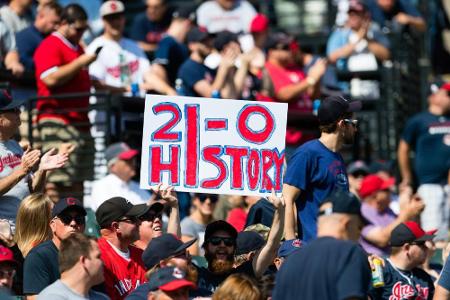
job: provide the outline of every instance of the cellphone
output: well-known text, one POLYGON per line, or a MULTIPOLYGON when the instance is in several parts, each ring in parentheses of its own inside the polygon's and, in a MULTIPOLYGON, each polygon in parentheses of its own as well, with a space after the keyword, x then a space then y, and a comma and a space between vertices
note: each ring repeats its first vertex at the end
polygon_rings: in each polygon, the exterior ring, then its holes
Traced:
POLYGON ((95 53, 97 57, 102 50, 103 48, 103 46, 98 46, 100 47, 96 48, 95 53))

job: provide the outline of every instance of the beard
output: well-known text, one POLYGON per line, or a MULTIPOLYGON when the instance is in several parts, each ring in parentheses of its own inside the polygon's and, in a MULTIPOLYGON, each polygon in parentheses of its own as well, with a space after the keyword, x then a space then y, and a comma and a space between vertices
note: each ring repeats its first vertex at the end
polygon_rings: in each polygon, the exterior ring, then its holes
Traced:
POLYGON ((207 259, 208 263, 208 269, 215 274, 224 274, 229 273, 232 269, 234 265, 234 257, 232 254, 227 256, 226 260, 221 259, 217 259, 216 260, 215 255, 209 254, 205 254, 205 258, 207 259))

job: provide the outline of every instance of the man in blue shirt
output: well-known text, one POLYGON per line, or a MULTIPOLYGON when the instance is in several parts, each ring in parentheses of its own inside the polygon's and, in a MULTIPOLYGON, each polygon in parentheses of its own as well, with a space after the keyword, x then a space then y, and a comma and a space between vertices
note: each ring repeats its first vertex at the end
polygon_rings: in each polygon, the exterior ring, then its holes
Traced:
POLYGON ((283 195, 286 201, 285 230, 285 239, 296 239, 295 231, 296 225, 295 215, 297 215, 297 223, 298 237, 306 242, 316 238, 317 234, 316 226, 318 210, 324 199, 337 189, 348 191, 349 187, 345 164, 342 157, 338 152, 344 144, 352 144, 356 130, 357 120, 352 119, 353 113, 361 109, 361 101, 350 102, 343 97, 329 96, 322 101, 318 111, 321 135, 319 139, 313 140, 304 144, 297 149, 288 163, 283 186, 283 195))
POLYGON ((34 70, 34 65, 33 58, 35 51, 45 37, 49 34, 56 30, 57 26, 59 25, 62 8, 59 4, 51 2, 52 3, 44 4, 38 11, 34 24, 16 33, 16 41, 21 63, 24 65, 27 70, 34 70))

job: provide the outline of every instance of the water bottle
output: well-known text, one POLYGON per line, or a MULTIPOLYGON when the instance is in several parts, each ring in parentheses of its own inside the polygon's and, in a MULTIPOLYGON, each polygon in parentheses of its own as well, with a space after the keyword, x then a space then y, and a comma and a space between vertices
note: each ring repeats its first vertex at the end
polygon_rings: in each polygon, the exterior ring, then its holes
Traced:
POLYGON ((183 96, 186 95, 186 94, 183 87, 183 82, 181 78, 177 78, 175 81, 175 88, 177 95, 183 96))
POLYGON ((321 102, 321 100, 317 99, 316 98, 313 102, 313 115, 317 116, 318 114, 318 110, 320 106, 321 102))
POLYGON ((139 84, 137 83, 132 83, 131 86, 131 93, 133 97, 139 97, 140 95, 139 84))

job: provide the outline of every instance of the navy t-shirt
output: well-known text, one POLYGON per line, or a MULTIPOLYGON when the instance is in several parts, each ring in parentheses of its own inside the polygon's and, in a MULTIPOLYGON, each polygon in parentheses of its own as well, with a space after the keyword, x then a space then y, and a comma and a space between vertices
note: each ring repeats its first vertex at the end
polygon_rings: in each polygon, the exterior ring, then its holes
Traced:
POLYGON ((58 259, 58 250, 53 242, 51 240, 42 243, 30 251, 25 259, 24 266, 24 271, 23 290, 24 294, 30 294, 28 295, 38 294, 45 288, 60 278, 58 259))
POLYGON ((194 85, 201 80, 205 80, 211 84, 212 84, 215 76, 215 72, 201 63, 195 61, 190 58, 183 63, 179 69, 178 74, 178 78, 182 80, 183 95, 187 96, 200 97, 200 96, 194 89, 194 85))
POLYGON ((276 277, 275 288, 271 297, 275 300, 308 299, 318 299, 323 300, 334 299, 338 300, 350 298, 367 299, 368 290, 371 282, 371 273, 367 256, 363 249, 357 244, 353 242, 340 240, 330 237, 321 237, 311 242, 298 251, 289 256, 283 264, 276 277))
POLYGON ((449 259, 450 257, 448 257, 442 270, 437 284, 444 288, 448 291, 450 291, 450 264, 449 259))
POLYGON ((440 116, 434 115, 429 112, 422 112, 411 118, 407 123, 403 132, 402 138, 415 152, 415 170, 419 184, 433 183, 436 184, 445 184, 447 181, 448 173, 450 169, 450 115, 444 116, 440 116))
POLYGON ((417 268, 410 271, 401 270, 394 268, 389 260, 386 260, 383 270, 383 274, 385 285, 382 287, 377 288, 371 287, 369 293, 372 299, 425 299, 432 299, 434 294, 434 284, 432 278, 424 270, 417 268))
POLYGON ((19 55, 20 59, 20 62, 24 65, 26 69, 30 70, 34 70, 34 63, 33 58, 35 51, 45 37, 45 35, 38 31, 34 25, 32 25, 16 33, 16 42, 19 55))
POLYGON ((268 227, 272 226, 273 217, 275 212, 275 208, 272 203, 265 198, 261 198, 261 199, 257 201, 254 205, 252 205, 248 213, 246 221, 245 228, 251 225, 258 224, 262 224, 268 227))
POLYGON ((372 21, 373 21, 381 26, 385 26, 386 21, 392 21, 397 14, 401 12, 414 17, 420 17, 420 13, 416 8, 411 2, 411 0, 400 0, 394 1, 394 6, 391 11, 387 12, 383 11, 379 5, 377 4, 377 0, 370 0, 365 2, 366 3, 370 12, 372 21))
POLYGON ((284 183, 297 187, 301 190, 300 196, 296 200, 296 205, 298 212, 298 228, 299 238, 307 242, 317 237, 317 217, 320 206, 326 198, 336 189, 348 191, 349 187, 345 164, 340 154, 331 151, 317 139, 308 142, 299 147, 288 162, 287 170, 284 179, 284 183))
POLYGON ((165 69, 167 73, 170 84, 174 86, 177 75, 178 70, 182 64, 189 56, 189 52, 188 48, 184 45, 175 40, 172 36, 165 35, 159 43, 155 55, 154 63, 162 65, 165 69))
POLYGON ((166 16, 159 22, 153 22, 149 20, 145 12, 143 12, 135 17, 130 30, 129 34, 129 38, 135 40, 153 44, 157 44, 161 40, 169 25, 171 20, 170 16, 166 16))

